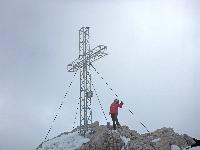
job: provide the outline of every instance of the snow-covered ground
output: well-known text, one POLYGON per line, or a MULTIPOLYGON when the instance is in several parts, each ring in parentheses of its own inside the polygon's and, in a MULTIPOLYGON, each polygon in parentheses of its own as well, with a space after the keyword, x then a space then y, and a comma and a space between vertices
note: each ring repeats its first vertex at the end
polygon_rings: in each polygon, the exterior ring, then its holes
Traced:
MULTIPOLYGON (((178 146, 174 145, 172 145, 171 148, 171 150, 181 150, 178 146)), ((195 148, 191 148, 188 150, 200 150, 200 147, 193 147, 195 148)), ((185 150, 185 149, 184 148, 184 150, 185 150)))
MULTIPOLYGON (((42 148, 37 149, 39 150, 74 150, 80 147, 83 143, 87 143, 90 139, 84 137, 79 135, 78 132, 72 132, 74 133, 64 134, 63 134, 46 142, 45 141, 42 145, 42 148)), ((125 147, 121 148, 123 149, 125 148, 130 140, 131 139, 124 137, 126 136, 120 136, 120 137, 123 141, 125 143, 125 147)), ((171 150, 181 150, 178 146, 174 145, 172 145, 171 148, 171 150)), ((188 150, 200 150, 200 147, 195 147, 197 148, 192 148, 188 150)), ((152 142, 156 142, 160 141, 160 138, 159 138, 152 140, 152 142)), ((115 130, 114 132, 116 132, 115 130)))
MULTIPOLYGON (((200 150, 200 147, 196 147, 188 149, 189 150, 200 150)), ((185 150, 185 149, 184 148, 184 150, 185 150)))
POLYGON ((42 144, 42 148, 37 149, 39 150, 75 150, 75 149, 80 147, 83 143, 85 143, 89 141, 89 139, 79 135, 78 132, 73 132, 75 133, 64 134, 59 137, 57 137, 46 142, 42 144))
POLYGON ((200 147, 197 147, 189 149, 190 150, 200 150, 200 147))

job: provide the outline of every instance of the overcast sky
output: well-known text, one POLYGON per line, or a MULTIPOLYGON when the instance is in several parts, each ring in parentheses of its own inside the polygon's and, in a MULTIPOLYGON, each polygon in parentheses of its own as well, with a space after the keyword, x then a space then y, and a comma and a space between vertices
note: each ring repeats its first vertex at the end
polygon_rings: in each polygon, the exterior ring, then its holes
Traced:
MULTIPOLYGON (((145 129, 138 122, 142 121, 151 132, 162 127, 173 127, 175 131, 181 134, 186 133, 193 137, 200 138, 200 108, 200 54, 199 50, 200 44, 200 1, 196 0, 119 0, 101 1, 93 0, 77 1, 59 0, 0 0, 0 123, 0 150, 32 150, 43 141, 54 116, 72 79, 73 73, 69 73, 66 66, 78 57, 78 30, 83 26, 90 26, 90 42, 91 48, 101 44, 108 46, 108 55, 93 64, 101 74, 125 103, 124 108, 120 110, 119 119, 122 125, 126 125, 140 133, 144 133, 145 129), (134 112, 134 116, 129 115, 128 108, 134 112)), ((79 75, 74 78, 72 86, 62 109, 49 137, 50 138, 63 132, 72 130, 75 115, 79 96, 79 75)), ((91 70, 93 80, 105 111, 110 121, 108 114, 110 104, 115 97, 107 88, 100 78, 91 70)), ((98 120, 102 125, 106 123, 96 97, 93 98, 93 121, 98 120)), ((76 127, 80 120, 76 120, 76 127)))

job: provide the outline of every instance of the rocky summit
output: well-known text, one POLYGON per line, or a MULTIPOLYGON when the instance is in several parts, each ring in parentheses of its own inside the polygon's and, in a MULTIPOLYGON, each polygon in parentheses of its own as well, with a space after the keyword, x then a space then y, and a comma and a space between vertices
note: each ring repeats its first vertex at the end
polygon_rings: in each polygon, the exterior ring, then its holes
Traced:
MULTIPOLYGON (((95 122, 90 125, 89 126, 89 131, 84 138, 83 142, 77 146, 76 141, 77 137, 73 139, 71 135, 70 139, 72 140, 70 141, 65 140, 70 137, 63 138, 65 137, 61 138, 63 139, 62 144, 65 142, 65 149, 64 147, 59 144, 58 139, 64 135, 69 135, 77 132, 78 131, 78 127, 70 132, 63 133, 60 135, 54 138, 42 143, 38 148, 38 150, 62 150, 66 149, 70 150, 74 149, 79 150, 181 150, 194 143, 193 139, 189 136, 185 134, 181 135, 180 136, 177 132, 176 134, 173 129, 164 127, 165 128, 157 129, 156 131, 144 134, 140 134, 136 131, 132 130, 130 130, 128 126, 122 126, 116 130, 112 130, 112 127, 111 127, 104 125, 99 125, 99 122, 95 122), (71 143, 76 146, 66 148, 67 146, 67 141, 69 145, 71 143), (56 140, 58 142, 52 142, 56 140)), ((80 142, 80 137, 78 141, 80 142)))

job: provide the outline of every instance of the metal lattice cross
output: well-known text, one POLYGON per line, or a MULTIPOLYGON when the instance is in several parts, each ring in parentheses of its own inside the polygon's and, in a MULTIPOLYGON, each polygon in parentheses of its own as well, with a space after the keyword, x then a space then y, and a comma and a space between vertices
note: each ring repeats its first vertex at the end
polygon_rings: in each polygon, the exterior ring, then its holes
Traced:
POLYGON ((93 98, 93 93, 91 89, 91 75, 89 71, 92 64, 92 63, 108 54, 104 52, 107 50, 107 47, 103 45, 100 45, 91 50, 90 51, 89 36, 89 27, 82 27, 79 31, 79 57, 74 61, 68 65, 68 72, 75 72, 79 70, 80 70, 80 124, 79 133, 84 136, 85 136, 85 134, 88 130, 88 124, 91 124, 92 122, 92 116, 91 101, 92 96, 93 98))

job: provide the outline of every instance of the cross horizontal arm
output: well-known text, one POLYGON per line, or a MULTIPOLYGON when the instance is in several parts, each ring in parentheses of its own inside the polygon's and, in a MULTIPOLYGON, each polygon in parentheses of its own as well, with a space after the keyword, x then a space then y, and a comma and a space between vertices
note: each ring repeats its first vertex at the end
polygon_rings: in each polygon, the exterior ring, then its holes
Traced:
MULTIPOLYGON (((108 55, 105 51, 107 50, 107 46, 101 45, 100 45, 89 51, 91 53, 86 55, 91 56, 89 57, 88 57, 87 61, 90 61, 90 63, 95 61, 107 55, 108 55)), ((80 58, 77 59, 67 66, 68 72, 75 72, 81 68, 82 68, 83 64, 83 60, 80 58)))
POLYGON ((93 62, 109 54, 106 53, 107 49, 107 46, 101 45, 98 46, 91 50, 91 55, 90 62, 93 62))

